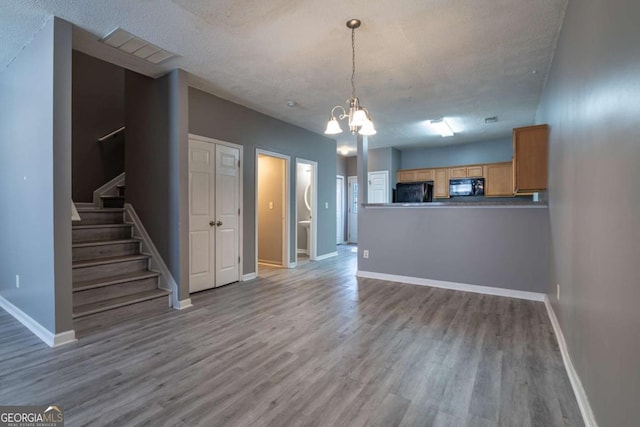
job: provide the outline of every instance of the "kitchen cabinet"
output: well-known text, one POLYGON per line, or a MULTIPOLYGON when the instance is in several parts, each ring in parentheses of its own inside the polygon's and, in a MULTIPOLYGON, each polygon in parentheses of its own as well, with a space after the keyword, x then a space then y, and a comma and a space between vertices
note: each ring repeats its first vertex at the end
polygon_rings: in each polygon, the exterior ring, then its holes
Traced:
POLYGON ((500 163, 484 165, 485 189, 485 197, 510 197, 514 196, 513 187, 513 169, 512 162, 507 162, 505 163, 500 163))
POLYGON ((434 198, 449 198, 449 169, 443 168, 439 169, 434 169, 434 198))
POLYGON ((403 170, 397 172, 397 182, 403 183, 406 182, 416 182, 417 180, 417 175, 416 170, 403 170))
POLYGON ((432 169, 422 169, 416 171, 416 180, 419 181, 434 181, 434 170, 432 169))
POLYGON ((548 139, 548 125, 539 125, 513 129, 513 189, 515 194, 526 194, 547 189, 547 184, 548 139))
POLYGON ((449 169, 449 179, 466 178, 470 178, 483 177, 483 169, 482 165, 476 165, 474 166, 464 166, 452 168, 449 169))

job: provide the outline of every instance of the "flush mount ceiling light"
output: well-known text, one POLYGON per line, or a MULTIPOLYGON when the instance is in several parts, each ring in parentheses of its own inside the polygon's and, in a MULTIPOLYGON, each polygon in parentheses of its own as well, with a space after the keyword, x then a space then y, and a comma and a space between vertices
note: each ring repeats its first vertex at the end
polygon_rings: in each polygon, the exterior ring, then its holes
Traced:
POLYGON ((338 121, 347 118, 350 130, 352 134, 358 133, 362 135, 375 135, 376 131, 371 120, 368 110, 360 104, 359 98, 356 96, 355 83, 355 29, 361 25, 361 21, 357 19, 351 19, 345 24, 351 30, 352 50, 352 70, 351 81, 352 93, 350 98, 346 101, 348 106, 348 112, 343 106, 339 105, 335 106, 331 111, 331 115, 324 134, 341 134, 342 130, 338 121), (336 110, 342 110, 336 117, 336 110))
POLYGON ((110 46, 118 49, 126 53, 131 54, 154 64, 158 64, 175 56, 175 55, 148 42, 120 28, 117 28, 101 40, 101 41, 110 46))
POLYGON ((443 119, 436 120, 429 120, 429 126, 437 132, 443 137, 449 137, 454 135, 453 131, 447 122, 443 119))

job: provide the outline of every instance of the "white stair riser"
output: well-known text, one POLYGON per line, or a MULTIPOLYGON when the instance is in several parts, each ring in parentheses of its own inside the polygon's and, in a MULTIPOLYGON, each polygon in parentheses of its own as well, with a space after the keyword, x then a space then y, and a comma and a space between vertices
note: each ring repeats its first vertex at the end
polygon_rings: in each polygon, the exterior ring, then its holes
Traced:
POLYGON ((144 271, 148 269, 148 259, 144 258, 143 259, 114 263, 78 268, 73 268, 73 281, 75 282, 79 281, 94 280, 106 277, 144 271))
POLYGON ((74 306, 77 306, 91 303, 107 299, 114 298, 146 291, 157 289, 158 283, 158 278, 156 277, 149 278, 116 284, 82 291, 74 292, 73 297, 73 302, 74 306))
POLYGON ((72 253, 72 259, 74 262, 109 257, 124 256, 138 254, 140 249, 140 242, 127 242, 125 243, 121 243, 105 245, 99 245, 73 248, 72 253))

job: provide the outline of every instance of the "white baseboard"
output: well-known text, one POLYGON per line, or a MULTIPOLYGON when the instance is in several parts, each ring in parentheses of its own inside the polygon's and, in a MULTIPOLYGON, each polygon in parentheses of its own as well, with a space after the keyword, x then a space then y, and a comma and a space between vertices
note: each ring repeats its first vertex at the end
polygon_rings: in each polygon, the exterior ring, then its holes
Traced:
POLYGON ((177 302, 172 300, 172 306, 174 309, 181 310, 193 307, 193 305, 190 298, 188 298, 184 300, 178 300, 177 302))
POLYGON ((253 273, 250 273, 242 275, 241 281, 246 281, 253 280, 257 278, 257 276, 256 272, 251 272, 253 273))
POLYGON ((500 296, 537 301, 544 301, 546 295, 542 293, 507 289, 503 288, 485 286, 452 282, 405 276, 357 270, 356 277, 369 278, 397 282, 448 289, 461 291, 500 296))
POLYGON ((75 332, 73 329, 63 332, 55 334, 51 332, 23 311, 1 296, 0 297, 0 306, 28 329, 50 347, 58 347, 76 341, 75 332))
POLYGON ((572 362, 564 336, 559 323, 549 299, 546 295, 544 301, 552 326, 558 342, 565 368, 571 384, 582 415, 583 421, 586 427, 597 427, 597 423, 587 396, 577 372, 572 362))
POLYGON ((336 252, 333 252, 317 256, 314 259, 314 261, 318 261, 326 259, 337 256, 338 254, 337 250, 336 252))
POLYGON ((136 232, 140 235, 138 236, 143 242, 143 249, 149 252, 152 257, 150 261, 151 270, 159 271, 161 275, 159 285, 161 288, 171 291, 171 299, 173 308, 180 310, 191 306, 190 298, 183 300, 179 300, 178 285, 163 260, 132 205, 125 202, 126 213, 134 226, 134 235, 136 232))
POLYGON ((305 255, 309 252, 305 249, 300 249, 298 248, 297 250, 297 254, 305 254, 305 255))
POLYGON ((297 262, 290 262, 288 268, 291 269, 296 268, 297 266, 297 262))

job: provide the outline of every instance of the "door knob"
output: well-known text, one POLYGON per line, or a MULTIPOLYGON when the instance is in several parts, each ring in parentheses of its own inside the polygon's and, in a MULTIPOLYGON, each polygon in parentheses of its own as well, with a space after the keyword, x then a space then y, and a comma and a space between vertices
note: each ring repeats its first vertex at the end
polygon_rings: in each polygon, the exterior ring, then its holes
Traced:
POLYGON ((214 226, 217 224, 213 221, 210 221, 209 224, 212 228, 214 226))
POLYGON ((221 221, 217 221, 216 225, 219 227, 223 225, 223 222, 221 221))

